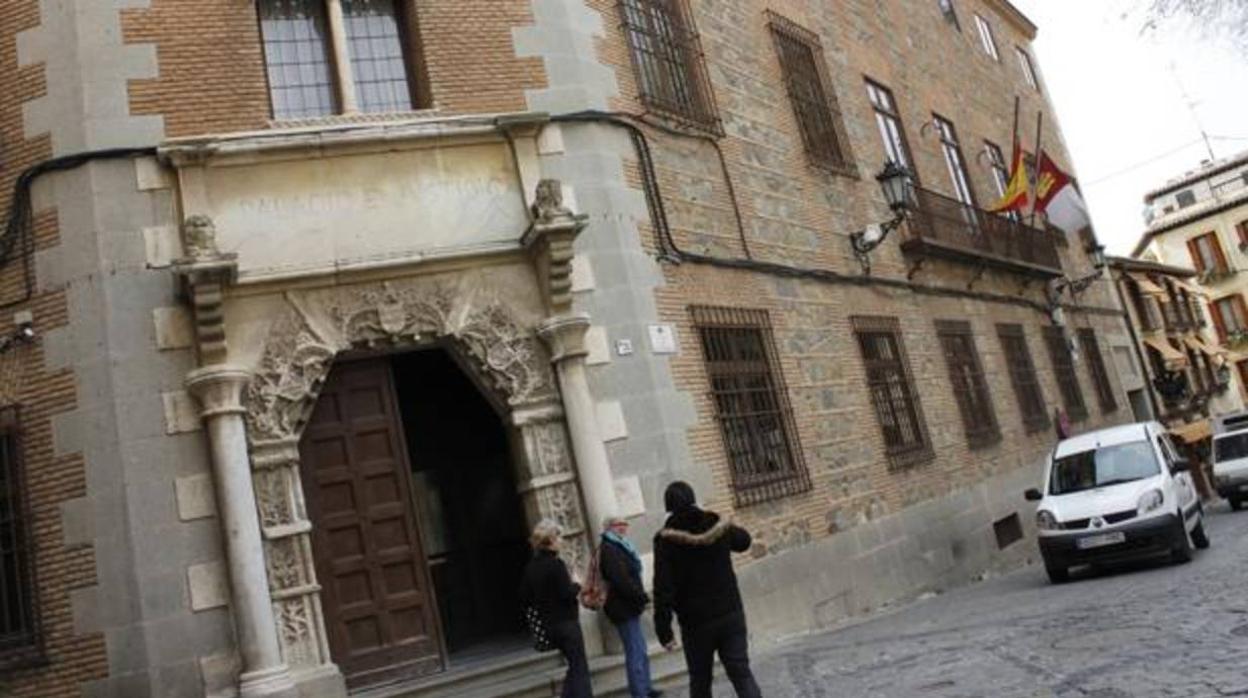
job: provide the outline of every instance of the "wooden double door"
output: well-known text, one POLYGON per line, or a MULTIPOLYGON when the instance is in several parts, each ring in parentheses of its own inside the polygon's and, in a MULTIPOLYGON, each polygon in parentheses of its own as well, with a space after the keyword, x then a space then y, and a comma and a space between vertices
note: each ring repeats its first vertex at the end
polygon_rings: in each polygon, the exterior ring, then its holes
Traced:
POLYGON ((445 647, 412 496, 410 466, 390 361, 377 359, 335 364, 300 442, 302 476, 309 514, 314 525, 312 539, 331 654, 352 687, 430 674, 445 668, 445 647))

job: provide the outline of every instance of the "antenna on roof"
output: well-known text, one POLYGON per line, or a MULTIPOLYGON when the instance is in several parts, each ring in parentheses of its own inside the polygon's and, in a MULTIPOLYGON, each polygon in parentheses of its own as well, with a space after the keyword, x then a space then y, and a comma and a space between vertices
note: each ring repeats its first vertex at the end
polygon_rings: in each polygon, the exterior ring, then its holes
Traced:
POLYGON ((1196 108, 1199 102, 1190 97, 1178 72, 1174 61, 1171 61, 1168 66, 1170 72, 1183 98, 1184 102, 1191 114, 1200 134, 1208 153, 1210 162, 1216 160, 1209 137, 1203 126, 1196 108))

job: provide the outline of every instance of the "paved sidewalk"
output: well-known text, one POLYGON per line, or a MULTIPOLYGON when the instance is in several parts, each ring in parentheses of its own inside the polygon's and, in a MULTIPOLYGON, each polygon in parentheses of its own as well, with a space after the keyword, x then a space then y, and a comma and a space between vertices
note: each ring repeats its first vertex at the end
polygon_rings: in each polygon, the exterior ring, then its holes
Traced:
MULTIPOLYGON (((1206 523, 1213 545, 1188 564, 1150 563, 1101 572, 1084 572, 1067 585, 1051 586, 1040 565, 912 604, 840 630, 804 637, 755 655, 755 670, 766 697, 838 698, 877 697, 916 698, 1119 698, 1248 696, 1248 513, 1233 513, 1221 502, 1208 509, 1206 523)), ((716 697, 733 695, 722 672, 716 678, 716 697)), ((688 696, 685 690, 674 690, 668 696, 688 696)))

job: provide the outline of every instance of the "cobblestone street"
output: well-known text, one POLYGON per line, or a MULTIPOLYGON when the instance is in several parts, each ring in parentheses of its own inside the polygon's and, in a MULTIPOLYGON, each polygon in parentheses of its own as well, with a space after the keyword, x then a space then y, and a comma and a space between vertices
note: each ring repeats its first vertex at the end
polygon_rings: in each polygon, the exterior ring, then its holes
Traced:
MULTIPOLYGON (((1141 698, 1159 696, 1248 696, 1248 514, 1235 514, 1221 501, 1206 510, 1212 548, 1199 552, 1192 564, 1148 563, 1108 571, 1076 574, 1068 585, 1050 585, 1039 563, 1011 574, 920 601, 847 628, 794 640, 753 657, 766 696, 846 697, 1141 698)), ((716 697, 733 695, 722 672, 716 676, 716 697)))

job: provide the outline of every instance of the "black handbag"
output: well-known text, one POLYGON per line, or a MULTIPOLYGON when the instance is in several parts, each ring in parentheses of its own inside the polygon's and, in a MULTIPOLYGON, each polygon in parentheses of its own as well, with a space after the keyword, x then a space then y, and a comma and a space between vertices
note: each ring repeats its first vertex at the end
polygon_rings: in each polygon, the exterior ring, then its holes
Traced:
POLYGON ((532 638, 535 651, 540 652, 548 652, 557 649, 550 637, 550 632, 545 620, 536 607, 526 606, 523 613, 525 622, 532 638))

